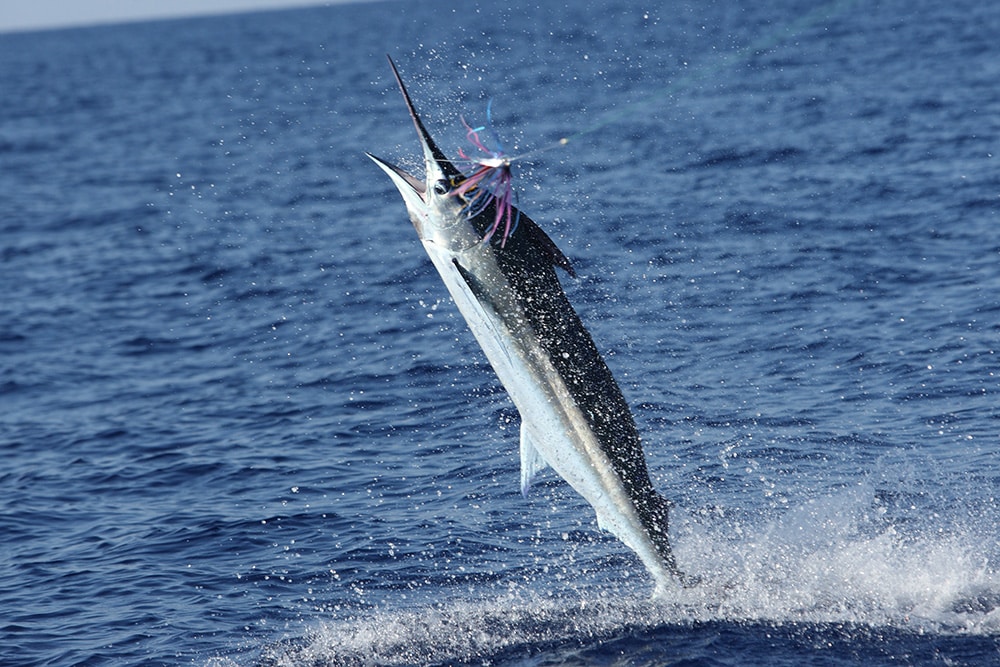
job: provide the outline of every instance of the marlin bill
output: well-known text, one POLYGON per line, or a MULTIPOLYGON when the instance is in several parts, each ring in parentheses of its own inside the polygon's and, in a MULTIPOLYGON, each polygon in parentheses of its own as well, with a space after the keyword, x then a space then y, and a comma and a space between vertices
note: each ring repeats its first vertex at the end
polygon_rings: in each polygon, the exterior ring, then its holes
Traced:
POLYGON ((535 474, 550 466, 595 509, 598 524, 634 550, 654 578, 658 592, 675 582, 692 583, 676 564, 667 532, 670 503, 653 489, 633 416, 612 374, 561 287, 556 268, 576 276, 568 259, 535 222, 518 209, 511 185, 511 161, 495 141, 491 149, 480 136, 487 128, 466 126, 468 135, 477 152, 471 157, 460 151, 464 172, 445 156, 426 130, 391 58, 390 65, 418 134, 425 163, 423 180, 373 155, 368 154, 398 188, 420 240, 459 309, 520 414, 521 491, 527 493, 535 474))

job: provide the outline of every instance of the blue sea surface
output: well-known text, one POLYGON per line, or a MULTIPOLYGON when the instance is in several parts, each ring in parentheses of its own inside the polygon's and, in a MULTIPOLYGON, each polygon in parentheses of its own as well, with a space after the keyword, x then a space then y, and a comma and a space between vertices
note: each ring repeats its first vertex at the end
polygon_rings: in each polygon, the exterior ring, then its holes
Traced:
POLYGON ((0 662, 4 665, 686 665, 1000 665, 1000 4, 974 1, 706 3, 524 2, 506 3, 381 2, 0 36, 0 662), (519 205, 557 241, 580 275, 562 282, 633 407, 655 486, 675 503, 671 530, 678 561, 704 583, 651 600, 652 582, 633 553, 597 526, 592 508, 551 472, 523 499, 519 489, 518 416, 429 263, 390 181, 363 154, 368 150, 422 175, 417 139, 384 54, 397 63, 430 130, 450 156, 469 149, 462 122, 483 123, 490 98, 495 131, 513 157, 519 205))

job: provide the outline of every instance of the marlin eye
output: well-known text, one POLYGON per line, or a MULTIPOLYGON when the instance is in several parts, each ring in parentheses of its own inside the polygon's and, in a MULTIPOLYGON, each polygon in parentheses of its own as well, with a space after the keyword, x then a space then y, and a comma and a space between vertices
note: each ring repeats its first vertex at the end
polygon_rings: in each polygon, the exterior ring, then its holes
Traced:
POLYGON ((433 187, 434 192, 439 195, 446 195, 450 190, 450 183, 446 180, 443 179, 436 182, 433 187))

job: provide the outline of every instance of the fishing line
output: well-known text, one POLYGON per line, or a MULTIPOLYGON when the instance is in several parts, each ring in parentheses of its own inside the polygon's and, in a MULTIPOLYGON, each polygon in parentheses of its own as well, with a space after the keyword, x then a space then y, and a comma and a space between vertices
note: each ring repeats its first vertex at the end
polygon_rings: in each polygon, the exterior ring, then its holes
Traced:
POLYGON ((844 12, 850 5, 855 4, 856 0, 836 0, 815 9, 794 21, 750 44, 727 54, 723 54, 715 64, 690 71, 662 89, 655 94, 607 114, 597 123, 561 138, 552 144, 531 150, 508 159, 512 161, 517 160, 561 147, 604 128, 619 121, 623 118, 673 94, 677 91, 709 77, 728 67, 748 61, 753 54, 767 51, 786 41, 793 39, 823 20, 827 20, 844 12))
POLYGON ((688 73, 651 96, 605 115, 604 119, 588 127, 561 138, 554 143, 514 156, 506 155, 493 127, 491 110, 492 100, 487 106, 487 125, 474 128, 462 119, 467 131, 467 137, 482 155, 470 156, 460 150, 459 154, 473 171, 452 182, 451 195, 461 197, 466 203, 464 210, 471 220, 492 207, 493 223, 484 233, 484 241, 488 242, 503 226, 500 241, 501 248, 517 228, 520 215, 514 190, 511 169, 512 163, 558 148, 619 121, 623 117, 642 109, 684 87, 706 78, 729 66, 747 61, 754 54, 768 51, 777 45, 795 37, 824 18, 829 18, 843 11, 857 0, 836 0, 808 13, 791 23, 746 46, 721 57, 713 66, 707 66, 688 73), (497 147, 491 148, 484 144, 478 133, 490 129, 497 147))

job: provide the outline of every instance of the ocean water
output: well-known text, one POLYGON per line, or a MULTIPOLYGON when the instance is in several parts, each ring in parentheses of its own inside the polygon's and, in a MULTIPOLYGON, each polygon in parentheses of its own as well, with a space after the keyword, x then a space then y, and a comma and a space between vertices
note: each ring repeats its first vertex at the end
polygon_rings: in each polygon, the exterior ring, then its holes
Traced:
POLYGON ((633 3, 593 0, 583 3, 376 3, 0 36, 0 663, 7 665, 825 665, 995 665, 1000 663, 1000 52, 1000 6, 985 2, 633 3), (523 499, 519 490, 517 415, 420 248, 395 188, 363 154, 366 150, 420 171, 417 140, 383 55, 396 60, 432 133, 450 155, 467 146, 461 119, 482 123, 490 98, 497 132, 513 156, 520 204, 571 257, 580 276, 563 283, 634 408, 654 483, 676 505, 671 530, 680 565, 705 581, 656 601, 636 556, 597 527, 590 507, 550 473, 523 499))

